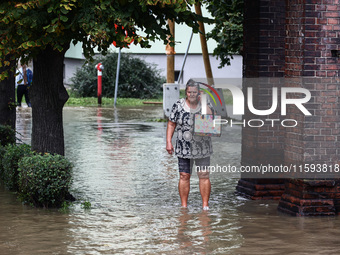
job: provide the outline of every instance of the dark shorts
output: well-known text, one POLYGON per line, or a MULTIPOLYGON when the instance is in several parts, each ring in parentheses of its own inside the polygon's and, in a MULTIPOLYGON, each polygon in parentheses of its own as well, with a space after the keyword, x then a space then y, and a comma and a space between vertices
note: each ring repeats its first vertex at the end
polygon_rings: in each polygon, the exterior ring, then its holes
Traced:
POLYGON ((205 171, 205 169, 208 173, 208 166, 210 166, 210 157, 194 159, 190 159, 182 158, 178 157, 178 160, 179 172, 182 172, 192 174, 192 169, 195 162, 195 169, 198 170, 205 171))

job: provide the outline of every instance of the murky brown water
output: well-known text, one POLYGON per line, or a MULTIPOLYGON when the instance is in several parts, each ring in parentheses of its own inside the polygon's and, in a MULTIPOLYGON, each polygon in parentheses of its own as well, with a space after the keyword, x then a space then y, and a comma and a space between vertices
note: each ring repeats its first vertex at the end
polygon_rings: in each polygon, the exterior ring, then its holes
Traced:
MULTIPOLYGON (((338 254, 340 247, 340 222, 339 217, 315 218, 297 218, 279 214, 276 209, 277 201, 251 201, 235 195, 235 187, 239 176, 223 173, 211 174, 212 188, 210 211, 202 212, 197 177, 193 175, 188 209, 181 209, 177 189, 178 176, 176 158, 167 154, 165 150, 165 123, 151 122, 147 120, 163 117, 161 107, 113 108, 64 108, 66 156, 75 164, 73 194, 79 199, 68 213, 31 208, 17 201, 15 195, 7 191, 0 184, 0 254, 160 254, 338 254), (93 209, 85 210, 80 206, 83 201, 90 201, 93 209)), ((223 138, 214 139, 214 153, 212 164, 239 166, 241 128, 225 128, 223 138)), ((29 144, 30 138, 30 110, 23 109, 18 112, 18 130, 25 136, 21 139, 29 144)))

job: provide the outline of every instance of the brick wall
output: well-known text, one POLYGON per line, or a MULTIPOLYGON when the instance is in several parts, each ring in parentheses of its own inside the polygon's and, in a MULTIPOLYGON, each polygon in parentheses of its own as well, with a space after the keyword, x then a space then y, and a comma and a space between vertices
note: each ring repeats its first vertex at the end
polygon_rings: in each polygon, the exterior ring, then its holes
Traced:
POLYGON ((306 0, 304 1, 298 0, 287 1, 286 28, 287 34, 286 39, 285 66, 286 86, 293 86, 306 88, 311 92, 312 98, 306 106, 312 114, 312 116, 304 116, 299 110, 290 108, 288 117, 298 119, 300 124, 295 129, 287 129, 285 143, 286 147, 285 154, 285 159, 286 163, 321 163, 334 164, 339 162, 339 127, 339 87, 338 82, 339 58, 332 56, 339 49, 340 43, 340 6, 338 0, 306 0), (295 79, 298 77, 305 77, 302 79, 295 79))
MULTIPOLYGON (((255 109, 262 110, 270 109, 272 105, 272 90, 273 86, 280 88, 284 74, 285 60, 284 62, 285 46, 285 1, 279 0, 245 0, 244 43, 244 51, 243 62, 244 70, 243 77, 248 79, 244 79, 243 86, 245 97, 247 103, 247 88, 252 86, 253 90, 252 100, 255 109)), ((252 119, 259 119, 263 120, 265 124, 259 128, 255 128, 247 126, 242 129, 242 157, 241 161, 242 165, 277 164, 283 163, 284 156, 283 145, 284 134, 282 128, 278 125, 273 126, 265 119, 280 119, 280 107, 278 106, 277 111, 272 114, 265 116, 257 116, 248 111, 248 106, 246 105, 246 110, 243 118, 246 122, 252 119)), ((249 196, 254 199, 263 198, 279 198, 283 190, 282 186, 283 184, 282 180, 254 179, 248 179, 244 174, 238 185, 237 190, 249 196)))
MULTIPOLYGON (((275 87, 300 87, 308 89, 313 97, 305 106, 312 114, 312 116, 306 116, 295 106, 288 107, 287 118, 296 120, 299 124, 293 128, 272 127, 266 126, 259 128, 243 128, 242 151, 242 165, 257 165, 261 163, 292 164, 317 163, 335 164, 340 163, 340 127, 340 108, 339 99, 340 93, 339 76, 340 61, 337 55, 340 54, 340 9, 339 0, 272 0, 245 0, 244 47, 244 77, 248 78, 265 77, 271 78, 284 77, 284 82, 275 83, 275 87)), ((254 87, 254 106, 258 109, 268 109, 272 102, 270 93, 271 89, 268 83, 253 83, 245 81, 243 85, 245 91, 248 86, 254 87)), ((263 186, 258 186, 259 182, 270 186, 270 181, 258 179, 254 180, 241 179, 237 189, 255 194, 254 189, 266 190, 263 186)), ((278 111, 270 116, 263 116, 263 118, 283 118, 278 111)), ((246 111, 244 119, 260 118, 246 111)), ((302 94, 291 94, 291 97, 299 98, 302 94)), ((272 184, 276 185, 274 179, 272 184)))
MULTIPOLYGON (((313 116, 305 116, 300 110, 293 106, 289 108, 287 118, 295 119, 299 124, 294 128, 283 128, 277 125, 273 128, 268 125, 260 128, 243 128, 242 164, 252 164, 272 162, 325 162, 331 163, 338 160, 339 135, 339 99, 340 92, 338 82, 339 58, 335 56, 340 49, 340 9, 339 0, 294 0, 286 1, 276 0, 272 1, 266 0, 245 0, 244 67, 244 77, 286 77, 284 86, 304 87, 311 92, 312 98, 306 106, 313 116)), ((254 89, 254 106, 258 109, 268 109, 272 103, 270 91, 270 86, 265 83, 244 82, 244 89, 251 85, 254 89)), ((263 119, 270 118, 282 118, 278 112, 269 116, 263 116, 263 119)), ((249 111, 243 116, 246 120, 259 117, 252 115, 249 111)), ((274 82, 275 86, 279 87, 283 84, 274 82)))
POLYGON ((285 19, 285 1, 279 0, 245 0, 244 41, 244 49, 245 53, 243 57, 244 77, 250 78, 253 77, 284 77, 284 51, 285 47, 284 42, 285 33, 284 29, 285 19))
MULTIPOLYGON (((278 0, 260 0, 262 1, 245 0, 244 48, 245 52, 244 59, 244 78, 269 77, 283 77, 284 73, 284 47, 285 5, 284 1, 278 0)), ((279 127, 273 127, 267 122, 264 127, 258 128, 243 128, 243 139, 242 160, 243 164, 256 164, 261 161, 272 162, 276 161, 283 157, 283 152, 280 143, 284 137, 279 127)), ((256 109, 269 109, 272 104, 272 88, 270 80, 266 79, 261 80, 257 79, 246 79, 243 85, 246 96, 246 91, 247 87, 253 87, 253 104, 256 109)), ((259 118, 246 110, 244 117, 245 120, 259 118)), ((270 116, 264 116, 260 119, 274 118, 278 118, 280 108, 278 111, 270 116)), ((276 82, 275 86, 280 87, 276 82)), ((245 109, 249 109, 246 105, 245 109)))
POLYGON ((338 60, 332 57, 332 50, 339 50, 340 40, 338 36, 340 29, 339 15, 340 7, 338 0, 318 0, 320 1, 308 0, 304 1, 300 0, 287 1, 286 22, 286 30, 285 75, 287 77, 305 76, 312 77, 338 77, 338 60))
POLYGON ((279 202, 278 209, 279 211, 295 216, 333 216, 339 214, 339 185, 338 181, 332 180, 307 180, 289 179, 285 184, 286 190, 279 202))
MULTIPOLYGON (((286 28, 287 34, 286 38, 285 65, 286 86, 302 87, 308 89, 312 96, 311 100, 305 105, 312 115, 307 117, 300 111, 293 107, 289 109, 288 117, 298 119, 299 125, 294 128, 288 128, 285 132, 285 163, 299 165, 311 164, 311 166, 324 165, 334 168, 340 161, 340 154, 339 147, 340 143, 339 128, 340 114, 339 95, 339 84, 338 71, 340 67, 337 55, 340 43, 339 33, 340 9, 339 0, 289 0, 286 7, 286 28)), ((310 181, 305 179, 291 179, 286 182, 285 191, 280 200, 278 209, 283 212, 299 216, 310 216, 333 215, 340 213, 339 201, 340 196, 339 179, 310 181)), ((317 178, 322 178, 322 174, 318 174, 317 178)))

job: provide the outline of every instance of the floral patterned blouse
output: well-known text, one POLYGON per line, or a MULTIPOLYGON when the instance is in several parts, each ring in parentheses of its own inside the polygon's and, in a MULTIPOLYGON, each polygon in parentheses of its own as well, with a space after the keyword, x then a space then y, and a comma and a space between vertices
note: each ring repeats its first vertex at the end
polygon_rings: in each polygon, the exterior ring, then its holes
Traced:
MULTIPOLYGON (((203 158, 211 156, 213 152, 211 138, 206 136, 193 135, 194 113, 200 113, 201 109, 201 105, 200 102, 196 109, 192 109, 187 105, 186 101, 183 97, 175 103, 172 108, 169 118, 169 120, 176 123, 176 127, 177 135, 175 151, 176 156, 182 158, 203 158)), ((211 108, 209 104, 210 109, 211 108)))

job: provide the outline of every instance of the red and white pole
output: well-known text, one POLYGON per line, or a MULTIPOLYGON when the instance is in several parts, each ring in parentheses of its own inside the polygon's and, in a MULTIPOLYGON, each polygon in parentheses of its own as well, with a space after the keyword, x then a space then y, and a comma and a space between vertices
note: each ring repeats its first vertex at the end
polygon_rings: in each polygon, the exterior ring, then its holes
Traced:
POLYGON ((96 66, 97 72, 97 93, 98 99, 98 103, 100 106, 102 102, 101 98, 102 100, 102 71, 104 68, 104 66, 100 63, 99 62, 96 66))

